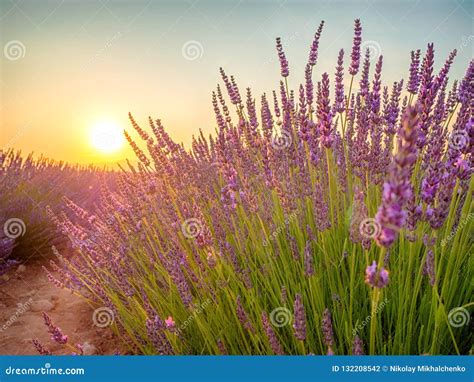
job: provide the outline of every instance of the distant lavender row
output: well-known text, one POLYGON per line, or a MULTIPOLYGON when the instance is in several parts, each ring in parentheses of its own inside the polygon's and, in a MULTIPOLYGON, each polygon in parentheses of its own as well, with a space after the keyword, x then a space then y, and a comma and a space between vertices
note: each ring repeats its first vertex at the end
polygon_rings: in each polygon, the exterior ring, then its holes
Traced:
POLYGON ((16 153, 12 150, 0 151, 0 276, 5 273, 13 266, 28 259, 36 256, 37 252, 48 251, 52 244, 58 244, 62 238, 56 237, 56 230, 47 216, 45 208, 49 204, 57 210, 61 209, 63 195, 67 195, 92 209, 94 204, 93 193, 99 181, 97 169, 93 167, 86 167, 74 166, 59 162, 55 162, 42 157, 35 159, 31 155, 23 159, 20 152, 16 153))

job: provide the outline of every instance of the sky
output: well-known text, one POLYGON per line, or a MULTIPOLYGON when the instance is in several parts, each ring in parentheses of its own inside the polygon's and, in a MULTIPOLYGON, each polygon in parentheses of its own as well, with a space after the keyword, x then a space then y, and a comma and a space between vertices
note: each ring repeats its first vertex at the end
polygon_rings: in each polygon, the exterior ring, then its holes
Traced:
POLYGON ((322 19, 325 23, 314 80, 327 71, 333 79, 338 50, 343 48, 348 58, 352 42, 354 18, 360 18, 363 26, 363 44, 376 54, 385 56, 382 79, 385 84, 407 77, 411 49, 425 49, 428 42, 435 42, 436 69, 440 67, 451 50, 457 48, 458 54, 450 74, 451 79, 462 77, 473 54, 473 2, 469 0, 329 1, 293 1, 189 0, 185 1, 133 0, 0 0, 0 40, 2 49, 0 61, 0 148, 14 147, 25 153, 43 154, 50 158, 77 163, 109 164, 135 156, 127 146, 113 151, 108 138, 103 142, 103 131, 131 129, 127 112, 132 113, 142 128, 147 126, 149 116, 160 119, 172 138, 189 146, 192 135, 202 130, 207 134, 212 133, 216 126, 211 103, 211 92, 220 81, 219 67, 234 75, 242 90, 249 86, 257 97, 276 88, 280 79, 278 62, 275 50, 275 37, 281 37, 290 66, 289 86, 296 89, 303 78, 303 73, 313 35, 322 19))

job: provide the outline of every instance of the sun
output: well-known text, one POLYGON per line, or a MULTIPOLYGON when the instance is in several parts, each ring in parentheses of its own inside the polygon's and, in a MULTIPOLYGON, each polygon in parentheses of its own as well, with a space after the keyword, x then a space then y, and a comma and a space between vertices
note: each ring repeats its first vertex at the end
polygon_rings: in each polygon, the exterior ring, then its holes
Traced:
POLYGON ((103 153, 113 153, 119 151, 122 147, 124 143, 124 137, 121 129, 118 123, 111 121, 100 121, 95 123, 92 127, 91 132, 91 142, 93 147, 99 151, 103 153))

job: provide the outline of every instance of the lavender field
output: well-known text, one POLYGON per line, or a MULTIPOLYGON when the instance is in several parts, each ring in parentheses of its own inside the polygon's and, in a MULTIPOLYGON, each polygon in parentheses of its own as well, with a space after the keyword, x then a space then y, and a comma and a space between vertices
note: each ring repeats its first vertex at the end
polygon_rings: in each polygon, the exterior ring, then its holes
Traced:
MULTIPOLYGON (((320 64, 328 19, 316 25, 304 68, 293 66, 283 39, 275 38, 280 76, 275 75, 275 91, 259 94, 238 84, 246 81, 225 67, 214 69, 220 72, 220 83, 212 91, 209 104, 215 115, 214 133, 208 135, 196 129, 190 146, 174 140, 164 120, 130 113, 125 138, 136 156, 117 168, 69 165, 7 148, 0 151, 0 290, 6 294, 20 266, 36 258, 35 252, 47 253, 42 273, 57 291, 85 301, 85 316, 95 325, 94 338, 109 335, 113 344, 98 354, 179 355, 460 355, 473 354, 473 238, 474 60, 462 63, 466 70, 462 78, 450 78, 450 69, 457 56, 456 48, 445 58, 436 53, 436 42, 406 53, 405 78, 392 82, 384 82, 384 69, 392 64, 365 47, 364 18, 354 20, 351 50, 340 50, 331 67, 320 64)), ((60 328, 75 322, 51 311, 35 309, 43 331, 42 337, 32 336, 18 351, 45 354, 88 354, 85 338, 60 328)), ((8 334, 8 327, 0 331, 0 338, 8 334)), ((265 58, 249 56, 248 61, 265 58)))

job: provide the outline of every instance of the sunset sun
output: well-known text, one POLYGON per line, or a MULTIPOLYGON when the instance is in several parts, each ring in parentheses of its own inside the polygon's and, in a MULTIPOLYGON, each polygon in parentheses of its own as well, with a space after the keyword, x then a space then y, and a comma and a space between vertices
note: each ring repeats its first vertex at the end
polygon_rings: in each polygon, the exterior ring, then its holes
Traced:
POLYGON ((94 148, 99 151, 106 154, 113 153, 119 151, 122 147, 124 143, 124 139, 121 127, 114 121, 99 121, 92 126, 91 133, 91 143, 94 148))

